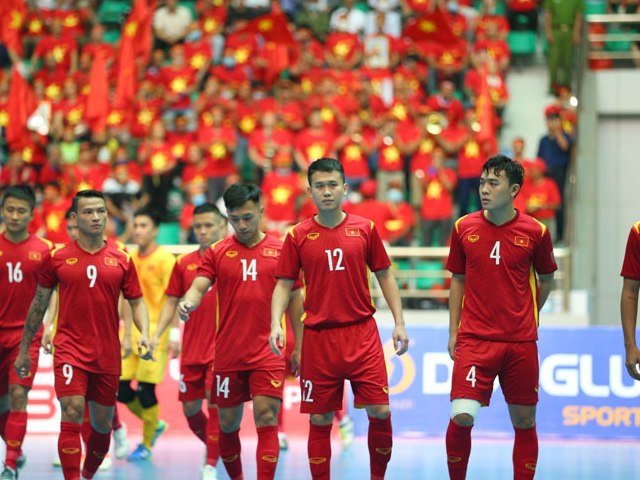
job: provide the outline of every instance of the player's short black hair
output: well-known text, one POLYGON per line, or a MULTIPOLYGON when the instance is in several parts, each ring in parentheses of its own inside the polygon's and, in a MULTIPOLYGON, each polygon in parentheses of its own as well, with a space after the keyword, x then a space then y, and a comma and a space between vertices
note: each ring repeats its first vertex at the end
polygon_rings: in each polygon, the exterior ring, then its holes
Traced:
POLYGON ((224 219, 226 222, 226 218, 215 204, 210 202, 207 202, 194 208, 193 214, 196 215, 208 213, 214 213, 218 217, 224 219))
POLYGON ((498 154, 491 157, 483 164, 482 173, 487 173, 491 172, 497 175, 501 172, 504 171, 510 185, 518 184, 518 185, 522 186, 524 179, 524 169, 519 163, 502 154, 498 154))
POLYGON ((2 202, 1 206, 4 207, 4 202, 9 198, 14 198, 19 200, 26 201, 29 205, 30 209, 33 210, 36 202, 35 194, 32 188, 28 185, 14 185, 6 188, 2 197, 2 202))
POLYGON ((313 174, 318 171, 325 172, 332 172, 336 171, 340 173, 341 179, 344 184, 345 178, 344 169, 342 165, 337 159, 324 157, 316 160, 309 167, 307 175, 308 179, 309 185, 311 185, 312 179, 313 174))
POLYGON ((69 207, 65 212, 65 217, 64 215, 65 220, 69 220, 71 216, 72 211, 73 213, 73 208, 69 207))
POLYGON ((227 188, 223 194, 223 198, 227 211, 241 207, 249 201, 253 201, 256 205, 260 203, 261 191, 257 185, 250 183, 235 183, 227 188))
POLYGON ((161 221, 161 217, 159 213, 155 210, 147 207, 144 207, 139 209, 134 212, 134 218, 140 216, 146 216, 150 218, 152 222, 155 227, 159 227, 161 221))
POLYGON ((78 212, 78 207, 79 199, 84 198, 101 198, 104 202, 104 196, 102 192, 95 190, 88 189, 77 192, 72 201, 71 210, 77 214, 78 212))

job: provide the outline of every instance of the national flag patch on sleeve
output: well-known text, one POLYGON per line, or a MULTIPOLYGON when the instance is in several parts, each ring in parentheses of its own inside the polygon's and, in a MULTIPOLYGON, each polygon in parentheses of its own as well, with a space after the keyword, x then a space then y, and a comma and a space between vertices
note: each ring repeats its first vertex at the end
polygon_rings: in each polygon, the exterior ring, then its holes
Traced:
POLYGON ((116 259, 111 257, 105 257, 104 260, 105 265, 110 266, 117 266, 118 264, 116 259))
POLYGON ((514 243, 514 245, 525 247, 529 247, 529 238, 524 236, 515 236, 514 243))
POLYGON ((346 226, 345 231, 346 236, 351 237, 357 237, 361 236, 361 232, 359 228, 353 227, 347 227, 346 226))
POLYGON ((278 256, 278 250, 274 248, 266 247, 263 250, 263 256, 268 257, 273 257, 277 258, 278 256))

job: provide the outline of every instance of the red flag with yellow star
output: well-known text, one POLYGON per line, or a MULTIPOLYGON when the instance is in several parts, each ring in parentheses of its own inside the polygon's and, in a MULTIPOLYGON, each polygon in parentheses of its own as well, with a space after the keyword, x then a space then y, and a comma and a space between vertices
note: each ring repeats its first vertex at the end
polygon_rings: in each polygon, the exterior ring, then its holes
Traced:
POLYGON ((123 27, 118 59, 115 97, 114 102, 115 106, 121 108, 128 105, 135 95, 137 84, 137 76, 136 55, 140 53, 138 44, 141 38, 140 32, 142 29, 148 13, 148 7, 147 0, 136 0, 132 10, 127 19, 123 27))
POLYGON ((459 43, 460 39, 453 33, 442 9, 437 8, 432 12, 421 16, 412 21, 408 22, 402 34, 402 37, 411 39, 415 42, 429 42, 444 45, 453 45, 459 43))
POLYGON ((91 131, 95 133, 101 132, 105 129, 109 112, 109 89, 107 68, 104 56, 100 53, 94 57, 89 76, 89 80, 90 90, 87 96, 87 103, 85 111, 85 115, 91 131))
POLYGON ((26 7, 25 0, 2 0, 0 3, 0 43, 3 43, 8 50, 13 51, 22 57, 23 49, 21 35, 21 31, 26 13, 26 7))
POLYGON ((495 128, 495 116, 491 99, 490 90, 487 79, 487 68, 485 64, 481 76, 480 92, 476 100, 476 119, 480 128, 476 138, 479 143, 490 142, 491 146, 491 155, 497 151, 497 144, 495 128))
POLYGON ((29 140, 29 133, 26 126, 28 119, 38 106, 38 103, 32 88, 19 70, 16 65, 12 69, 7 109, 9 117, 9 121, 6 127, 6 141, 10 145, 14 144, 19 145, 29 140))

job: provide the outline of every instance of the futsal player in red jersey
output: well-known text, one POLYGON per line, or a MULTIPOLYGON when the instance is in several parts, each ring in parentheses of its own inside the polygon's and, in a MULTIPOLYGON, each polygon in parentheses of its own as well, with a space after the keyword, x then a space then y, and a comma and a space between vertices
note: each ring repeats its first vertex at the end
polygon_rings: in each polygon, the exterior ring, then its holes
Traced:
POLYGON ((375 309, 369 289, 369 271, 374 272, 395 321, 393 340, 398 356, 407 351, 409 341, 406 333, 398 289, 390 269, 391 263, 373 221, 343 212, 340 204, 348 189, 341 162, 330 158, 321 158, 310 165, 308 172, 309 190, 318 210, 316 215, 291 228, 286 238, 276 273, 278 281, 273 293, 270 343, 273 352, 279 355, 284 336, 278 320, 282 317, 292 287, 301 269, 306 287, 304 305, 304 333, 302 342, 300 380, 302 393, 301 412, 311 414, 308 444, 309 462, 313 479, 329 479, 331 451, 330 434, 335 411, 342 409, 344 380, 350 380, 356 406, 364 407, 369 417, 368 441, 370 456, 371 479, 383 479, 392 452, 392 428, 389 405, 387 374, 383 350, 374 316, 375 309))
MULTIPOLYGON (((35 202, 35 195, 31 187, 25 185, 8 187, 3 195, 0 213, 7 229, 0 236, 0 433, 6 444, 5 468, 0 475, 2 479, 16 479, 18 467, 22 467, 26 459, 22 454, 22 446, 26 432, 28 394, 33 384, 34 375, 22 379, 17 376, 12 364, 16 359, 29 304, 23 300, 33 298, 37 285, 37 273, 54 244, 29 233, 28 228, 33 217, 35 202)), ((34 372, 38 366, 40 338, 43 332, 38 330, 28 350, 34 372)))
POLYGON ((152 357, 152 346, 149 339, 147 313, 135 268, 128 254, 103 238, 108 213, 102 193, 94 190, 85 190, 77 193, 72 203, 73 213, 78 229, 78 240, 59 247, 45 257, 39 276, 37 289, 27 315, 19 353, 14 365, 19 377, 26 378, 32 374, 29 348, 42 323, 43 317, 54 288, 58 288, 59 314, 54 345, 55 349, 54 362, 55 388, 62 409, 61 430, 58 441, 58 450, 65 479, 79 480, 81 451, 80 434, 86 398, 89 402, 92 429, 87 448, 88 453, 82 471, 82 479, 92 479, 109 448, 111 427, 121 365, 120 354, 118 300, 121 291, 132 307, 134 322, 141 332, 137 350, 148 358, 152 357))
POLYGON ((447 268, 453 273, 449 303, 450 315, 449 354, 454 361, 451 396, 451 417, 446 435, 446 445, 450 480, 464 480, 471 448, 471 431, 481 406, 488 406, 495 378, 499 377, 515 433, 513 460, 515 480, 534 479, 538 453, 536 426, 536 407, 538 400, 538 366, 537 333, 539 312, 549 295, 556 266, 550 234, 545 225, 514 208, 513 203, 521 188, 524 174, 522 166, 504 155, 495 155, 483 165, 479 188, 482 210, 464 216, 456 221, 451 237, 451 245, 447 268))
MULTIPOLYGON (((285 375, 284 359, 272 354, 269 347, 271 295, 276 282, 275 272, 282 247, 282 240, 263 232, 259 228, 263 212, 259 187, 252 184, 233 184, 224 192, 223 198, 234 235, 211 246, 202 259, 193 283, 178 305, 179 317, 187 321, 190 313, 199 306, 204 295, 214 282, 217 286, 218 308, 213 387, 211 395, 218 407, 220 423, 220 456, 231 480, 243 479, 239 430, 245 401, 253 400, 253 413, 258 435, 258 444, 256 453, 258 480, 274 479, 279 453, 279 443, 277 433, 277 418, 282 398, 285 375)), ((301 308, 300 284, 296 284, 294 291, 287 299, 295 338, 299 340, 301 308)))
MULTIPOLYGON (((206 446, 207 451, 206 462, 202 470, 202 480, 213 480, 217 479, 216 466, 219 455, 219 421, 215 403, 211 403, 210 394, 213 378, 214 350, 216 327, 216 317, 213 312, 217 311, 216 285, 204 294, 199 309, 190 315, 190 321, 185 324, 181 350, 179 399, 183 405, 183 411, 191 430, 206 446), (208 402, 208 416, 202 410, 202 401, 205 397, 208 402)), ((211 245, 224 237, 227 227, 227 221, 214 204, 206 203, 195 208, 193 217, 192 228, 200 247, 193 252, 179 256, 173 269, 166 293, 168 298, 160 315, 159 323, 152 339, 154 346, 159 344, 163 333, 173 320, 179 300, 187 291, 197 274, 197 268, 201 259, 211 245)), ((179 339, 179 328, 173 327, 169 335, 169 340, 179 339)))
POLYGON ((638 306, 638 297, 640 286, 640 222, 636 222, 632 227, 628 237, 624 259, 621 274, 623 278, 623 285, 621 295, 621 319, 624 337, 624 344, 626 352, 626 359, 625 363, 629 375, 636 380, 640 380, 640 353, 636 341, 636 330, 638 306))

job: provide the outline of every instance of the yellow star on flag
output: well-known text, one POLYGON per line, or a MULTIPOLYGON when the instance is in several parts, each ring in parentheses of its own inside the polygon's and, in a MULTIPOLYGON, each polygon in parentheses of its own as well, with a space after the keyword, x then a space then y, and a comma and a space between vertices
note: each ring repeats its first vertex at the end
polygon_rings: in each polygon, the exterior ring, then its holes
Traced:
POLYGON ((129 37, 133 37, 136 35, 138 28, 138 23, 134 21, 130 22, 128 22, 125 26, 124 31, 124 35, 129 37))
POLYGON ((326 122, 332 122, 334 119, 334 114, 331 108, 327 107, 323 107, 321 110, 321 116, 323 121, 326 122))
POLYGON ((252 132, 255 128, 256 124, 254 119, 250 116, 246 116, 241 119, 241 120, 239 124, 240 129, 246 134, 248 134, 252 132))
POLYGON ((77 187, 77 191, 88 190, 92 189, 93 188, 91 184, 83 180, 83 181, 80 182, 77 187))
POLYGON ((391 146, 386 149, 385 148, 384 155, 386 160, 390 163, 395 163, 399 161, 400 159, 400 154, 398 150, 395 146, 391 146))
POLYGON ((177 77, 170 83, 170 87, 173 92, 178 93, 182 93, 186 90, 187 86, 187 82, 185 78, 183 77, 177 77))
POLYGON ((138 122, 142 125, 150 125, 153 120, 153 112, 148 109, 144 109, 139 112, 137 119, 138 117, 138 122))
POLYGON ((65 27, 70 28, 76 27, 79 23, 79 18, 75 15, 69 15, 64 19, 63 23, 65 27))
POLYGON ((424 154, 428 154, 432 152, 434 144, 432 139, 424 139, 420 144, 420 153, 424 154))
POLYGON ((23 20, 23 16, 20 11, 16 10, 12 10, 11 13, 11 19, 10 19, 8 27, 11 29, 15 30, 19 30, 21 28, 23 20))
POLYGON ((267 32, 272 30, 273 28, 273 21, 270 19, 262 19, 258 24, 258 28, 260 32, 267 32))
POLYGON ((0 127, 4 127, 8 124, 9 118, 9 113, 3 110, 4 111, 0 111, 0 127))
POLYGON ((113 112, 110 112, 107 118, 107 124, 111 125, 115 125, 119 124, 122 120, 122 115, 121 113, 116 111, 111 111, 113 112))
POLYGON ((226 155, 227 151, 226 147, 223 143, 219 142, 215 142, 217 143, 212 144, 209 150, 214 160, 218 160, 223 159, 226 155))
POLYGON ((60 229, 61 224, 61 220, 59 216, 55 213, 51 213, 47 216, 46 220, 47 230, 51 232, 58 232, 60 229))
POLYGON ((441 55, 440 59, 440 63, 448 65, 454 63, 454 58, 451 52, 445 52, 441 55))
POLYGON ((62 45, 57 45, 59 46, 54 47, 52 54, 56 63, 61 63, 64 58, 66 51, 66 47, 62 45))
POLYGON ((393 106, 391 114, 397 119, 402 121, 407 119, 407 110, 405 106, 401 104, 397 104, 393 106))
POLYGON ((28 32, 34 34, 41 33, 43 27, 43 23, 40 19, 36 18, 31 21, 30 22, 28 26, 28 32))
POLYGON ((272 200, 274 204, 281 205, 286 205, 292 195, 292 191, 290 187, 285 185, 281 185, 274 189, 271 194, 272 200))
POLYGON ((421 30, 425 32, 430 33, 437 31, 437 27, 433 21, 429 20, 425 20, 421 21, 419 26, 421 30))
POLYGON ((155 154, 151 157, 151 165, 153 170, 156 171, 163 170, 166 166, 168 162, 166 155, 160 152, 155 154))
POLYGON ((426 195, 428 199, 439 199, 441 196, 443 189, 439 182, 435 182, 431 181, 427 189, 426 195))
POLYGON ((214 31, 218 26, 218 21, 214 18, 207 18, 204 23, 203 27, 206 33, 210 33, 214 31))
POLYGON ((345 156, 347 161, 356 161, 360 160, 361 156, 361 148, 357 145, 350 145, 346 147, 345 152, 345 156))
POLYGON ((242 47, 244 48, 240 48, 235 52, 234 57, 236 61, 236 63, 241 64, 242 64, 246 63, 249 57, 250 52, 250 48, 242 47))
POLYGON ((190 65, 195 69, 201 69, 206 63, 207 59, 205 55, 201 53, 197 53, 191 58, 190 65))
POLYGON ((22 157, 26 164, 27 163, 31 163, 33 159, 33 148, 31 147, 27 147, 23 149, 22 153, 22 157))
POLYGON ((335 45, 334 50, 333 48, 335 54, 339 57, 344 57, 349 53, 350 49, 349 45, 345 42, 344 41, 340 41, 335 45))
POLYGON ((61 89, 59 85, 54 83, 49 85, 45 88, 45 96, 51 100, 56 100, 60 97, 61 93, 61 89))
POLYGON ((82 120, 83 116, 83 109, 79 107, 76 107, 68 112, 67 116, 66 116, 68 123, 72 125, 76 125, 82 120))
POLYGON ((176 157, 183 157, 185 153, 186 149, 184 144, 182 143, 176 143, 172 148, 172 154, 176 157))
POLYGON ((325 147, 321 144, 315 143, 313 144, 307 148, 307 157, 310 159, 315 160, 321 158, 325 156, 325 147))
POLYGON ((301 82, 301 88, 304 94, 310 94, 313 88, 313 84, 310 79, 306 78, 303 78, 301 82))
POLYGON ((470 140, 465 146, 465 155, 469 157, 478 157, 479 153, 479 147, 475 140, 470 140))

